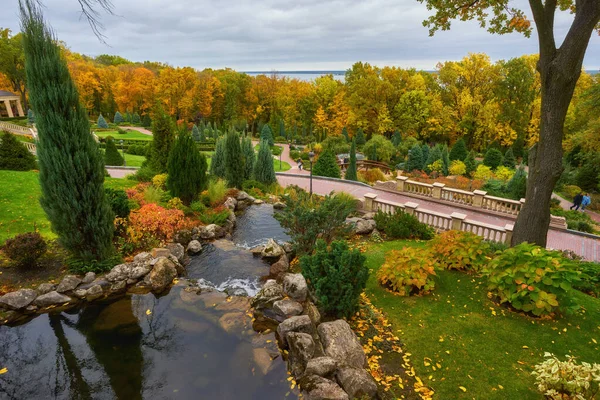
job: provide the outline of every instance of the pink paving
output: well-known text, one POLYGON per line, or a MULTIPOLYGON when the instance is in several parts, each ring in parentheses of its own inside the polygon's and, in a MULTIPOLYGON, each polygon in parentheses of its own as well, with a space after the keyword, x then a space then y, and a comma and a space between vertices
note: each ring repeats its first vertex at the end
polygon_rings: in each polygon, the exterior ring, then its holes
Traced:
MULTIPOLYGON (((463 208, 458 209, 450 206, 437 203, 424 198, 417 199, 397 193, 392 193, 374 188, 340 181, 329 180, 313 177, 313 192, 322 195, 332 192, 345 192, 361 199, 367 193, 377 194, 378 198, 401 203, 412 202, 419 204, 419 208, 448 214, 457 211, 467 215, 468 219, 504 227, 507 224, 514 224, 514 219, 507 218, 482 212, 463 208)), ((583 236, 560 230, 549 230, 547 247, 552 249, 571 250, 588 260, 595 261, 600 261, 600 240, 595 238, 583 236)), ((295 185, 309 191, 310 180, 308 175, 292 175, 277 174, 278 180, 282 186, 295 185)))

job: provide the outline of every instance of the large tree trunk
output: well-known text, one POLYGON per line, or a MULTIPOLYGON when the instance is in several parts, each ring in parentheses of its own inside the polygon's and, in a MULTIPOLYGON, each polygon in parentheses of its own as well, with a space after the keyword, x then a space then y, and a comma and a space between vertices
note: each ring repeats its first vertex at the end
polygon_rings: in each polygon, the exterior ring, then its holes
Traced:
POLYGON ((600 18, 600 3, 596 0, 581 0, 577 2, 577 12, 573 23, 562 45, 557 50, 554 38, 554 19, 556 8, 556 0, 547 0, 545 6, 539 0, 529 0, 538 31, 540 58, 537 68, 541 77, 542 93, 539 142, 533 147, 529 157, 529 174, 527 186, 526 202, 520 212, 515 225, 512 241, 513 245, 523 242, 533 243, 545 247, 550 220, 550 199, 555 185, 562 172, 562 146, 564 122, 575 87, 581 73, 583 59, 592 33, 600 18))

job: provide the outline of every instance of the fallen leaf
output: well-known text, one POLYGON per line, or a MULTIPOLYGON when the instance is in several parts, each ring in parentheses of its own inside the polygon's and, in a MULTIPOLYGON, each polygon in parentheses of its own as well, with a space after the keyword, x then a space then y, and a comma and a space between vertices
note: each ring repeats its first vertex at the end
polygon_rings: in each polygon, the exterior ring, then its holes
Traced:
POLYGON ((8 371, 8 370, 5 366, 5 368, 0 369, 0 375, 3 374, 7 373, 8 371))
POLYGON ((152 313, 150 309, 146 310, 146 315, 151 315, 152 313))
POLYGON ((460 387, 458 388, 464 392, 465 392, 468 390, 464 387, 462 386, 458 386, 460 387))

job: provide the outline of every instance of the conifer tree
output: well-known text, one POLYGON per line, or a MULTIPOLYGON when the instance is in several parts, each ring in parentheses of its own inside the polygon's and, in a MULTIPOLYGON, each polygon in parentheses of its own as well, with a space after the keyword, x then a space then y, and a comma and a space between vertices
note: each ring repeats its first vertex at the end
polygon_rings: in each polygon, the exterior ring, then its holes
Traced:
POLYGON ((136 124, 140 124, 141 122, 141 120, 139 115, 137 112, 133 114, 132 119, 132 123, 136 124))
POLYGON ((160 107, 155 111, 155 115, 152 129, 153 137, 149 153, 149 163, 151 168, 158 173, 163 173, 167 171, 167 164, 170 151, 172 146, 174 127, 171 118, 160 107))
POLYGON ((319 157, 313 168, 313 174, 318 176, 322 176, 336 178, 340 178, 341 176, 339 165, 338 165, 336 156, 332 150, 327 150, 322 152, 319 157))
POLYGON ((283 119, 280 119, 279 126, 279 136, 287 139, 287 132, 286 134, 285 124, 283 119))
POLYGON ((33 125, 35 122, 35 116, 33 110, 29 109, 28 110, 27 115, 28 123, 29 125, 33 125))
POLYGON ((235 130, 231 129, 225 138, 225 155, 226 175, 226 179, 231 187, 241 189, 244 181, 244 161, 242 153, 239 134, 235 130))
POLYGON ((204 129, 199 129, 199 134, 200 142, 206 142, 207 140, 206 135, 204 129))
POLYGON ((349 164, 345 174, 345 179, 347 180, 358 181, 357 173, 356 156, 356 142, 354 138, 353 138, 351 143, 349 164))
POLYGON ((142 119, 142 126, 146 128, 148 128, 152 126, 152 121, 149 115, 147 114, 145 114, 142 119))
POLYGON ((225 154, 225 139, 218 138, 216 142, 215 148, 215 152, 213 155, 210 168, 210 174, 216 177, 224 179, 226 175, 225 154))
POLYGON ((426 161, 423 166, 423 169, 428 173, 430 173, 429 165, 432 165, 435 161, 443 159, 442 158, 442 150, 441 145, 438 144, 431 149, 430 149, 428 157, 426 161))
POLYGON ((348 131, 346 127, 344 126, 342 130, 342 136, 345 138, 346 142, 349 142, 350 140, 348 131))
POLYGON ((104 260, 113 254, 112 240, 114 215, 104 192, 104 168, 101 151, 90 133, 90 126, 86 110, 80 105, 78 93, 56 39, 50 28, 46 26, 39 6, 34 0, 23 0, 20 4, 21 25, 24 37, 25 68, 30 101, 37 114, 37 126, 39 137, 37 144, 37 152, 40 168, 39 179, 42 192, 40 202, 62 246, 79 260, 104 260))
POLYGON ((269 146, 274 146, 274 140, 271 128, 270 128, 269 124, 265 124, 262 129, 261 131, 260 138, 261 141, 265 140, 268 142, 269 146))
POLYGON ((260 144, 257 158, 254 166, 254 170, 253 174, 255 180, 264 184, 269 185, 276 182, 276 177, 273 162, 273 158, 271 150, 268 141, 262 140, 260 144))
POLYGON ((450 161, 458 160, 463 161, 465 160, 468 154, 468 151, 465 142, 463 138, 459 138, 452 148, 449 155, 450 161))
POLYGON ((114 116, 113 121, 114 124, 119 124, 125 121, 122 115, 119 111, 117 111, 114 116))
POLYGON ((503 159, 502 164, 503 165, 508 168, 513 169, 516 167, 516 161, 512 148, 509 148, 506 152, 503 159))
POLYGON ((192 137, 195 142, 200 142, 201 140, 199 129, 194 123, 192 130, 192 137))
POLYGON ((196 197, 199 193, 207 187, 208 179, 206 174, 207 168, 207 162, 206 157, 202 153, 198 151, 191 135, 184 129, 179 132, 177 138, 169 155, 167 167, 168 175, 166 184, 172 196, 180 198, 184 204, 189 205, 196 197))
POLYGON ((401 142, 402 141, 400 132, 397 130, 396 129, 392 137, 392 142, 395 147, 398 147, 401 142))
POLYGON ((250 137, 244 137, 242 140, 242 151, 244 162, 244 179, 247 180, 251 179, 254 168, 255 161, 256 157, 252 142, 250 137))
POLYGON ((366 139, 362 128, 358 128, 356 135, 356 145, 360 147, 361 146, 362 146, 366 143, 366 139))
POLYGON ((449 169, 450 163, 448 147, 447 145, 444 145, 442 149, 442 159, 441 157, 442 163, 442 172, 445 177, 449 174, 449 169))
POLYGON ((124 117, 125 121, 125 122, 130 123, 132 122, 132 118, 131 114, 127 111, 124 117))
POLYGON ((36 162, 35 158, 24 145, 17 139, 15 135, 5 132, 0 139, 0 170, 28 171, 36 168, 36 162))
POLYGON ((409 151, 405 169, 409 172, 415 170, 421 170, 424 164, 423 157, 422 148, 416 143, 409 151))
POLYGON ((475 154, 473 150, 471 150, 468 154, 465 160, 466 174, 468 176, 472 176, 473 172, 475 172, 477 165, 475 158, 475 154))
POLYGON ((97 125, 98 127, 103 129, 107 129, 109 126, 106 121, 104 117, 100 114, 97 121, 97 125))
POLYGON ((106 139, 106 146, 104 155, 104 159, 105 165, 110 166, 121 166, 124 164, 124 160, 117 148, 114 140, 112 136, 108 136, 106 139))
POLYGON ((419 169, 420 170, 424 170, 426 166, 426 163, 429 157, 430 149, 429 145, 425 143, 421 146, 422 158, 422 163, 419 169))
POLYGON ((525 151, 524 140, 523 136, 518 136, 516 141, 514 142, 512 146, 513 154, 516 158, 524 158, 526 152, 525 151))
POLYGON ((499 166, 501 165, 503 160, 503 156, 500 150, 499 150, 495 147, 490 146, 490 147, 484 156, 483 164, 489 167, 493 170, 494 170, 499 166))

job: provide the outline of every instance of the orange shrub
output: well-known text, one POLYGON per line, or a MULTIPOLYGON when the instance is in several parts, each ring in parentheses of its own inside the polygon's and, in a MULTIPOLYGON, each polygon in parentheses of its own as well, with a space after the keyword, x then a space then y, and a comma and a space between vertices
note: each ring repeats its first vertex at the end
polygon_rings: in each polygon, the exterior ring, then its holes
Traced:
POLYGON ((129 223, 127 227, 127 240, 137 247, 145 247, 146 244, 151 244, 157 241, 163 243, 169 241, 177 231, 185 228, 187 224, 184 215, 183 211, 176 209, 166 209, 155 204, 146 204, 136 211, 134 211, 130 214, 129 223))
POLYGON ((135 201, 139 204, 142 205, 145 203, 144 198, 144 193, 146 189, 150 186, 150 182, 143 182, 145 183, 140 183, 133 187, 125 190, 128 198, 135 201))

